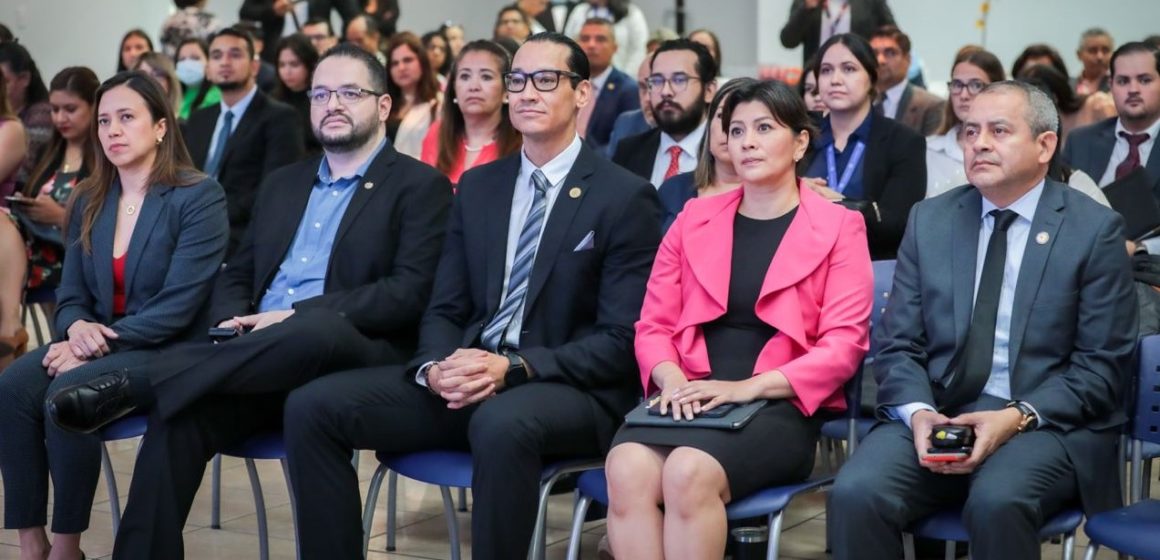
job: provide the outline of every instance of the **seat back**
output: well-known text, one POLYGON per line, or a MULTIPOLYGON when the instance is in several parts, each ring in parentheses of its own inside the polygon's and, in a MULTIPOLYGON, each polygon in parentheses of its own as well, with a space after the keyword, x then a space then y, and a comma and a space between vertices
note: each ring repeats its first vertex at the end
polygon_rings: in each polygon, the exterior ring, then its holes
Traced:
POLYGON ((1134 389, 1135 393, 1134 412, 1132 419, 1132 438, 1143 441, 1160 444, 1160 335, 1152 335, 1139 340, 1137 378, 1134 389))
POLYGON ((874 334, 875 329, 878 325, 885 310, 891 291, 896 264, 896 260, 872 261, 874 282, 874 299, 870 317, 871 329, 870 346, 867 356, 867 361, 872 361, 880 349, 874 334))

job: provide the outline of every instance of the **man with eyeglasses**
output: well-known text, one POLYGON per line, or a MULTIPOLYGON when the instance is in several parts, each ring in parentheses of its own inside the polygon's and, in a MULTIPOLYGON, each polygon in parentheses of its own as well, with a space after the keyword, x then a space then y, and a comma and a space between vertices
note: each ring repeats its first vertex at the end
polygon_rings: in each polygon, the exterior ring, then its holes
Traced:
POLYGON ((664 41, 652 55, 649 75, 645 80, 649 93, 649 101, 657 127, 641 134, 625 138, 620 141, 612 158, 614 162, 647 179, 657 188, 666 180, 680 173, 690 172, 696 167, 700 144, 705 132, 708 105, 716 92, 717 65, 710 52, 705 46, 687 39, 664 41))
POLYGON ((150 410, 148 433, 140 450, 124 518, 117 535, 114 559, 182 558, 182 528, 210 457, 260 432, 280 429, 286 392, 333 371, 406 361, 415 351, 418 323, 431 293, 451 199, 451 185, 441 173, 396 151, 385 138, 385 123, 393 101, 386 93, 386 70, 372 56, 354 45, 339 45, 319 62, 308 94, 313 130, 325 154, 275 171, 263 184, 252 222, 239 250, 219 276, 208 315, 221 342, 193 342, 171 348, 146 363, 110 374, 52 396, 51 415, 63 427, 88 433, 138 407, 150 410))
POLYGON ((633 354, 634 329, 659 238, 659 204, 652 186, 609 162, 583 144, 576 132, 577 110, 592 99, 588 62, 581 48, 568 37, 551 32, 534 35, 519 48, 504 79, 513 126, 524 135, 522 152, 466 172, 459 183, 431 303, 421 322, 418 351, 407 366, 371 368, 335 373, 295 390, 287 400, 285 434, 297 514, 301 559, 358 558, 363 554, 359 482, 349 460, 353 449, 370 449, 389 455, 436 449, 470 451, 473 458, 472 557, 478 560, 510 560, 527 556, 536 517, 541 470, 550 461, 568 458, 602 458, 619 423, 639 398, 638 374, 633 354))
POLYGON ((871 36, 869 41, 878 61, 878 79, 875 87, 879 96, 875 103, 875 110, 924 136, 934 135, 941 124, 945 105, 944 100, 909 82, 907 76, 911 61, 911 43, 909 37, 894 25, 886 25, 876 30, 871 36))

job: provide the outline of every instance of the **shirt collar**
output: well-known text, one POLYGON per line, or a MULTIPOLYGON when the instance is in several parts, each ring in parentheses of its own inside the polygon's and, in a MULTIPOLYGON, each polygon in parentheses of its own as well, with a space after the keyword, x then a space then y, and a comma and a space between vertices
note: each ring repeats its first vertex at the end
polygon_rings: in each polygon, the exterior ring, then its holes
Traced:
POLYGON ((365 176, 368 169, 382 151, 386 144, 385 137, 378 145, 373 153, 350 175, 344 177, 334 178, 331 175, 331 170, 326 156, 322 157, 316 176, 319 181, 324 184, 329 185, 339 181, 344 181, 355 182, 365 176))
POLYGON ((558 155, 542 166, 537 168, 528 158, 525 152, 521 149, 521 175, 531 178, 532 171, 538 169, 545 175, 552 189, 563 182, 572 168, 581 151, 582 143, 577 134, 571 143, 558 155))
POLYGON ((224 99, 220 102, 222 113, 228 111, 233 113, 235 120, 239 119, 242 117, 258 91, 256 84, 246 95, 231 107, 227 105, 224 99))
POLYGON ((658 153, 665 153, 671 147, 675 145, 680 146, 683 152, 688 154, 694 156, 698 153, 699 147, 706 128, 707 120, 702 120, 698 127, 680 141, 679 142, 672 138, 669 134, 662 131, 658 153))
MULTIPOLYGON (((1008 206, 1005 210, 1011 210, 1017 213, 1019 217, 1029 222, 1033 221, 1034 215, 1044 188, 1045 180, 1041 179, 1037 185, 1017 200, 1008 206)), ((1000 209, 985 197, 982 197, 982 204, 981 215, 984 219, 990 211, 1000 209)))
POLYGON ((593 86, 593 90, 597 95, 601 92, 609 77, 613 68, 611 64, 604 71, 598 75, 590 77, 590 81, 593 86))
POLYGON ((886 98, 895 104, 899 102, 904 90, 908 84, 908 82, 905 78, 894 86, 886 90, 884 94, 886 98))
POLYGON ((927 142, 928 149, 939 152, 942 152, 959 161, 964 161, 964 153, 958 142, 959 125, 956 125, 943 135, 936 135, 928 137, 927 142))
MULTIPOLYGON (((871 125, 873 114, 872 110, 851 134, 851 138, 867 143, 869 139, 871 125)), ((819 147, 825 147, 834 144, 834 139, 830 116, 828 115, 822 120, 821 133, 819 147)), ((851 145, 848 139, 847 146, 851 145)))
MULTIPOLYGON (((1150 126, 1143 131, 1149 135, 1149 140, 1156 140, 1159 133, 1160 135, 1160 117, 1150 126)), ((1115 128, 1115 137, 1116 141, 1120 141, 1122 138, 1120 135, 1121 132, 1130 133, 1124 128, 1121 120, 1117 118, 1115 128)))

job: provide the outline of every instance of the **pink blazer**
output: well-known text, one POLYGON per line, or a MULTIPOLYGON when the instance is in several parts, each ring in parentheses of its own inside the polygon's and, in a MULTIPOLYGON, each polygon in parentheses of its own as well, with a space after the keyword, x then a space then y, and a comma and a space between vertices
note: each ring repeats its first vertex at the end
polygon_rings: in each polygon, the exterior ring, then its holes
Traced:
MULTIPOLYGON (((800 206, 771 262, 756 304, 756 316, 779 331, 762 350, 756 362, 754 375, 776 369, 784 374, 797 395, 789 400, 808 416, 821 409, 845 410, 843 386, 854 374, 868 348, 869 316, 873 300, 873 280, 864 222, 860 214, 828 201, 806 187, 800 187, 800 206)), ((701 379, 710 375, 709 359, 701 326, 722 316, 726 310, 731 267, 733 223, 744 192, 740 189, 728 193, 689 201, 662 241, 650 277, 640 319, 636 324, 635 348, 646 395, 656 391, 649 378, 654 367, 664 361, 676 362, 689 379, 701 379)))

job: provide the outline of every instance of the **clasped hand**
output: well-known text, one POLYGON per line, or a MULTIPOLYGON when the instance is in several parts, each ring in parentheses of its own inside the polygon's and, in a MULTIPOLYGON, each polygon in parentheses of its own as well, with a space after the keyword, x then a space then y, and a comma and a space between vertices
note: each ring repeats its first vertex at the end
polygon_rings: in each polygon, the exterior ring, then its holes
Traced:
POLYGON ((294 314, 294 309, 286 310, 271 311, 237 317, 223 321, 217 326, 221 328, 232 328, 236 330, 241 331, 247 328, 254 332, 279 323, 285 320, 294 314))
POLYGON ((427 384, 430 389, 448 402, 447 406, 451 409, 461 409, 493 396, 502 389, 509 362, 506 357, 478 349, 460 348, 451 355, 430 366, 427 371, 427 384))
POLYGON ((76 356, 70 346, 69 341, 63 341, 49 345, 49 348, 42 361, 42 366, 46 368, 47 374, 51 377, 56 377, 88 362, 88 359, 76 356))
POLYGON ((911 422, 916 451, 921 465, 934 473, 953 475, 970 474, 1000 447, 1018 433, 1018 427, 1022 419, 1021 413, 1016 408, 1007 408, 999 410, 967 413, 951 418, 930 410, 920 410, 912 415, 911 422), (961 461, 945 462, 933 462, 928 460, 928 452, 933 425, 948 424, 973 427, 975 437, 975 441, 970 455, 961 461))
POLYGON ((729 403, 749 403, 760 396, 752 378, 740 381, 699 380, 689 381, 682 371, 678 370, 665 372, 662 378, 657 379, 662 389, 659 406, 661 415, 673 414, 674 420, 692 419, 697 415, 721 405, 729 403))

